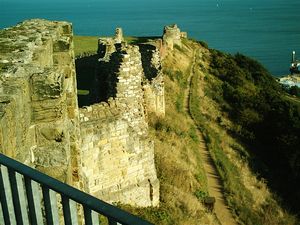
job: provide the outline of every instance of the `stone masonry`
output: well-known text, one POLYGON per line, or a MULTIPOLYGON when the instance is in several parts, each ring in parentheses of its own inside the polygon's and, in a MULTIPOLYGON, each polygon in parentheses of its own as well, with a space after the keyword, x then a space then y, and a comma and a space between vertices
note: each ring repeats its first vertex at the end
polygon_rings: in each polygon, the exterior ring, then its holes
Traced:
POLYGON ((154 159, 154 145, 148 135, 147 112, 151 111, 160 116, 164 116, 164 91, 163 76, 161 72, 159 51, 155 48, 142 52, 139 46, 127 45, 124 41, 121 28, 116 30, 116 38, 99 39, 99 64, 98 69, 108 66, 113 68, 104 71, 106 92, 105 99, 93 104, 82 108, 78 108, 74 59, 72 26, 66 22, 53 22, 36 19, 26 21, 14 27, 6 29, 0 31, 0 152, 12 157, 22 162, 81 189, 99 198, 109 202, 119 202, 139 206, 157 206, 159 202, 159 184, 156 174, 154 159), (148 59, 143 60, 146 53, 148 59))
MULTIPOLYGON (((143 82, 146 78, 145 77, 140 51, 138 46, 127 45, 125 42, 114 41, 118 38, 101 38, 99 41, 99 67, 96 76, 106 78, 98 78, 106 83, 107 92, 101 97, 108 100, 89 106, 83 107, 80 112, 82 147, 82 172, 84 183, 84 187, 87 191, 100 198, 110 202, 119 202, 141 206, 157 206, 159 202, 159 183, 156 174, 154 159, 154 145, 148 136, 148 127, 146 115, 145 94, 143 90, 143 82)), ((119 41, 124 39, 116 31, 116 36, 119 35, 119 41)))
POLYGON ((140 45, 140 51, 142 55, 142 63, 145 76, 143 80, 143 85, 145 105, 147 112, 152 112, 159 116, 163 117, 165 114, 165 109, 164 86, 164 81, 163 74, 161 68, 161 60, 160 53, 159 49, 155 46, 151 46, 145 45, 147 46, 140 45))
POLYGON ((181 46, 181 39, 183 38, 187 38, 187 33, 185 32, 181 32, 177 25, 175 24, 171 25, 169 25, 164 27, 163 38, 163 43, 165 47, 170 49, 173 50, 173 46, 176 45, 181 46))
POLYGON ((28 20, 14 27, 6 29, 0 31, 0 151, 26 164, 34 167, 52 176, 76 186, 78 182, 78 157, 80 141, 79 132, 79 125, 77 101, 76 79, 74 66, 73 37, 71 24, 64 22, 53 22, 42 20, 28 20))

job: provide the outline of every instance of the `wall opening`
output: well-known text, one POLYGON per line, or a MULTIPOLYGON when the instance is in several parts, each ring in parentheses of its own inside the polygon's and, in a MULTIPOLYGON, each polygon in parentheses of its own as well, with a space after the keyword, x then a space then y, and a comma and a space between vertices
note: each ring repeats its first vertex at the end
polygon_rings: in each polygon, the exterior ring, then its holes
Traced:
POLYGON ((98 53, 96 54, 80 57, 75 60, 76 70, 77 83, 78 99, 78 103, 79 107, 87 106, 104 101, 105 102, 111 97, 116 97, 116 85, 118 81, 117 77, 122 59, 122 52, 120 44, 115 44, 116 51, 110 54, 108 58, 103 52, 103 48, 99 48, 98 53))
POLYGON ((152 63, 153 52, 157 49, 156 48, 154 45, 141 43, 142 44, 138 44, 140 53, 141 53, 142 65, 144 72, 146 78, 150 81, 158 75, 158 69, 153 66, 152 63))
MULTIPOLYGON (((117 92, 116 87, 118 80, 118 75, 120 71, 120 65, 124 60, 123 58, 126 53, 126 43, 115 43, 110 39, 104 39, 98 43, 98 52, 94 54, 81 56, 82 57, 75 59, 77 81, 78 101, 79 107, 87 106, 101 102, 106 102, 111 97, 116 97, 117 92)), ((151 81, 157 77, 161 68, 160 64, 159 53, 154 43, 142 43, 141 41, 137 43, 132 43, 132 45, 136 45, 139 47, 139 51, 141 55, 142 65, 146 80, 151 81)))
POLYGON ((92 92, 93 86, 97 81, 95 75, 97 66, 98 58, 98 54, 94 54, 94 55, 85 56, 78 58, 75 60, 76 70, 77 86, 78 98, 78 103, 79 107, 91 105, 91 104, 95 103, 95 101, 92 96, 92 92))

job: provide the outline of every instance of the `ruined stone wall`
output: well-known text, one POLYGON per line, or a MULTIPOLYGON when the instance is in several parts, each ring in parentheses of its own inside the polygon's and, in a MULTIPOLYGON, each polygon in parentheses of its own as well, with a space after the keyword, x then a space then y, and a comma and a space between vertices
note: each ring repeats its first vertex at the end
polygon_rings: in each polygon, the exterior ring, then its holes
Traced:
POLYGON ((123 36, 123 32, 122 28, 116 28, 115 33, 115 38, 114 39, 115 43, 118 43, 119 44, 123 42, 124 40, 123 36))
POLYGON ((157 116, 164 117, 165 113, 165 107, 164 88, 164 83, 163 76, 164 75, 160 74, 150 82, 143 85, 145 100, 145 104, 148 112, 154 112, 157 116))
MULTIPOLYGON (((149 68, 157 73, 151 79, 147 79, 144 72, 145 68, 142 62, 139 46, 128 46, 123 42, 110 44, 114 39, 108 40, 109 47, 103 45, 105 60, 98 63, 112 68, 102 71, 107 79, 105 84, 108 88, 105 101, 78 109, 74 59, 72 26, 66 22, 52 22, 44 20, 29 20, 11 28, 0 31, 0 152, 38 169, 54 177, 73 185, 109 202, 118 202, 140 206, 157 206, 159 202, 159 184, 156 174, 154 159, 154 145, 148 135, 148 129, 146 109, 164 114, 163 78, 160 69, 159 53, 155 49, 150 55, 149 68)), ((122 31, 117 31, 118 40, 123 40, 122 31)))
POLYGON ((72 28, 70 24, 65 22, 51 22, 43 20, 29 20, 11 28, 0 31, 0 147, 0 151, 61 180, 74 184, 78 183, 77 158, 80 143, 76 83, 72 35, 72 28))
POLYGON ((118 65, 117 71, 108 75, 109 86, 114 86, 115 96, 109 98, 107 103, 104 102, 80 109, 81 130, 82 144, 82 174, 84 182, 84 187, 87 191, 100 198, 110 202, 120 202, 133 205, 144 206, 156 206, 159 202, 159 183, 156 174, 154 160, 154 147, 153 143, 148 136, 148 126, 146 121, 142 85, 142 79, 144 75, 142 66, 141 57, 137 46, 124 46, 110 57, 110 63, 113 65, 118 65))
POLYGON ((164 81, 163 74, 161 68, 161 61, 160 52, 155 46, 154 49, 148 49, 144 50, 147 51, 141 54, 145 56, 142 59, 145 76, 143 80, 143 86, 145 105, 148 112, 152 112, 159 116, 165 116, 165 109, 164 86, 164 81))
POLYGON ((176 45, 181 46, 181 38, 185 38, 187 37, 187 33, 185 32, 181 32, 177 25, 175 24, 167 26, 164 27, 163 38, 163 43, 165 47, 170 49, 172 50, 175 44, 176 45))

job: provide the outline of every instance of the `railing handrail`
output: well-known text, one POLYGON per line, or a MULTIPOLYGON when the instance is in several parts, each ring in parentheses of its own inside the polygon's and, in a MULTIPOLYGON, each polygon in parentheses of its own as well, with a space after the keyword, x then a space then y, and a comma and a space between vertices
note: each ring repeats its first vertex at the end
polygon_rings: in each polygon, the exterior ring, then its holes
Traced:
POLYGON ((94 197, 75 188, 71 186, 57 180, 47 175, 27 166, 0 153, 0 164, 12 169, 21 174, 41 184, 46 186, 51 189, 79 203, 100 214, 112 219, 125 225, 153 225, 153 224, 118 208, 103 201, 94 197))

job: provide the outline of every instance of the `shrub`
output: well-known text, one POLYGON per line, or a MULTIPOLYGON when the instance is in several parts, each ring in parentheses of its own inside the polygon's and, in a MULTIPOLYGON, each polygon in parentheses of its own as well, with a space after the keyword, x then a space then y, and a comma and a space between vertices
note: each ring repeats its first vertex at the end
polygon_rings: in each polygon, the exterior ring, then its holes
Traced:
POLYGON ((207 49, 209 49, 209 48, 208 44, 204 41, 201 41, 201 40, 197 42, 203 47, 207 49))

